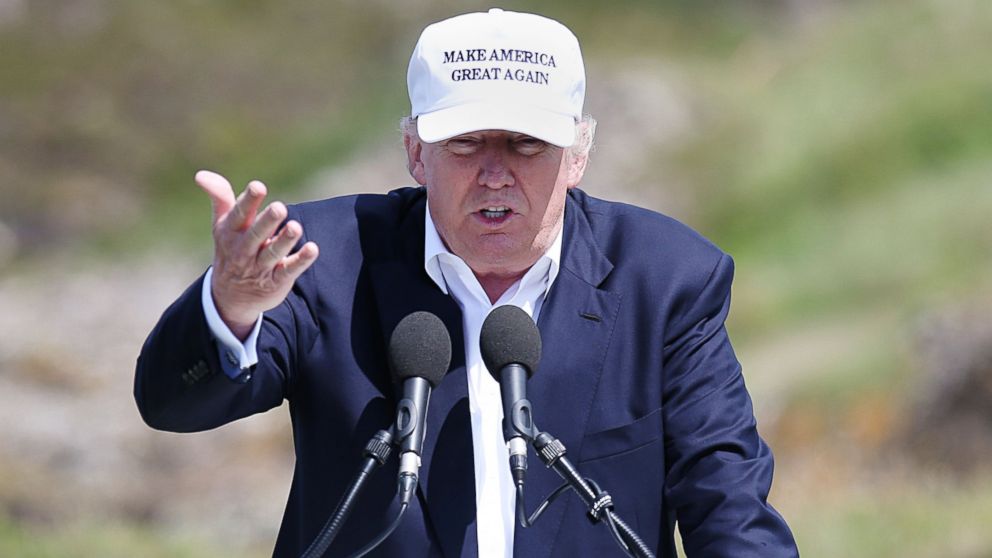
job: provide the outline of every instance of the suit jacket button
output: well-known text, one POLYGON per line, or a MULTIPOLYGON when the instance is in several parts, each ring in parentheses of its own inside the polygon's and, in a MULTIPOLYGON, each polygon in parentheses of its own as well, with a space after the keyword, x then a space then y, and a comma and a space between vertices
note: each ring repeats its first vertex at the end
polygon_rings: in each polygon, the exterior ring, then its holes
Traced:
POLYGON ((200 360, 186 371, 182 376, 184 382, 189 385, 195 384, 209 374, 210 370, 205 361, 200 360))

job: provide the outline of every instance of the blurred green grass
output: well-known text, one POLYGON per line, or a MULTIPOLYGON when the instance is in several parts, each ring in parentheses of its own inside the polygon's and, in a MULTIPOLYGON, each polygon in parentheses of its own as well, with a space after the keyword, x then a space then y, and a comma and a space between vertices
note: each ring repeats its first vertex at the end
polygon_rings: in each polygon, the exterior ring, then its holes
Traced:
POLYGON ((186 536, 165 534, 162 530, 136 523, 80 521, 71 525, 47 526, 28 525, 0 516, 0 556, 23 558, 90 558, 98 556, 104 558, 194 558, 224 556, 262 557, 269 554, 268 549, 245 549, 236 544, 222 548, 215 541, 186 536))
POLYGON ((987 482, 967 484, 930 482, 918 478, 907 479, 895 486, 887 483, 858 490, 841 491, 833 495, 828 504, 793 514, 790 518, 798 540, 804 556, 860 556, 876 558, 922 558, 926 557, 967 558, 992 555, 992 538, 987 529, 992 522, 992 486, 987 482))
POLYGON ((850 7, 832 24, 813 33, 776 41, 754 36, 730 62, 711 64, 698 72, 717 114, 709 116, 714 123, 684 152, 683 168, 700 192, 700 227, 746 266, 737 288, 746 294, 748 309, 737 308, 735 325, 755 335, 809 316, 867 305, 888 306, 926 302, 933 293, 951 289, 969 290, 989 276, 990 237, 986 217, 992 205, 992 166, 992 75, 979 70, 992 45, 992 5, 980 2, 878 2, 850 7))
MULTIPOLYGON (((785 509, 802 555, 813 557, 917 558, 974 558, 988 556, 992 553, 992 541, 987 527, 992 521, 992 486, 987 480, 970 484, 916 478, 884 483, 874 486, 831 490, 828 495, 796 495, 816 499, 818 506, 798 506, 785 509)), ((679 557, 685 556, 679 547, 679 557)))

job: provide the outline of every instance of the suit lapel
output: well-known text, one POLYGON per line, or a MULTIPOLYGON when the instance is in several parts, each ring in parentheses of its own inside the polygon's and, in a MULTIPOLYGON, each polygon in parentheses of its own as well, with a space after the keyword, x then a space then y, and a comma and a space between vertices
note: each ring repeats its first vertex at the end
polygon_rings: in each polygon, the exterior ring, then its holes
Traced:
POLYGON ((425 206, 422 196, 409 209, 393 236, 378 223, 362 234, 366 260, 377 306, 379 320, 384 340, 388 340, 394 328, 402 318, 415 311, 431 311, 444 322, 451 338, 452 360, 448 373, 431 394, 423 449, 419 497, 446 557, 475 556, 477 552, 475 517, 474 466, 461 311, 456 302, 442 292, 423 269, 423 250, 425 206), (363 240, 371 234, 367 247, 363 240))
MULTIPOLYGON (((619 310, 620 295, 597 288, 612 270, 612 265, 595 244, 589 224, 579 206, 570 195, 566 206, 562 261, 559 274, 542 308, 538 323, 543 345, 541 364, 528 383, 528 396, 534 406, 535 422, 540 429, 560 439, 573 459, 580 454, 582 440, 619 310)), ((564 515, 566 501, 579 502, 573 495, 568 500, 560 501, 546 511, 535 527, 528 529, 516 528, 514 546, 516 555, 537 556, 550 555, 564 515)), ((562 482, 556 473, 544 467, 532 450, 526 489, 526 509, 530 512, 562 482)))

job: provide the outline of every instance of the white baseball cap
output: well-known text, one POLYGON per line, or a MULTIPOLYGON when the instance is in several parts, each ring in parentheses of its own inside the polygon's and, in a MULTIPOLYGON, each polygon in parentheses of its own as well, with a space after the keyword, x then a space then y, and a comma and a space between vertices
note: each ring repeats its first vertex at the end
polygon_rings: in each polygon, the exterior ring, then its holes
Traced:
POLYGON ((585 88, 585 73, 578 40, 568 28, 555 20, 532 14, 512 12, 494 8, 485 13, 464 14, 432 24, 424 29, 412 54, 407 77, 412 116, 416 118, 420 139, 432 143, 470 132, 493 129, 527 134, 561 147, 568 147, 574 143, 575 124, 581 119, 585 88))

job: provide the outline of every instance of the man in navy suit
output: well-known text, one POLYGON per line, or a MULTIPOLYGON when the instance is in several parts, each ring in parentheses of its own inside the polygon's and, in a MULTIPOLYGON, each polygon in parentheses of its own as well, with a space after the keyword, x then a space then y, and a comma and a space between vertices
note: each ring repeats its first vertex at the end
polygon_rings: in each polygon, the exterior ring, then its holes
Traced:
MULTIPOLYGON (((787 525, 766 500, 772 477, 772 454, 757 433, 751 403, 725 329, 733 267, 731 259, 702 237, 670 218, 631 206, 594 199, 576 188, 584 172, 595 123, 582 115, 585 75, 577 40, 562 24, 542 17, 495 10, 448 19, 425 28, 411 58, 408 77, 412 114, 403 124, 409 171, 421 187, 286 206, 275 201, 262 210, 266 187, 253 181, 238 198, 224 177, 202 170, 195 179, 213 200, 214 265, 167 310, 145 343, 137 366, 135 394, 142 416, 152 427, 181 432, 203 430, 289 402, 298 464, 274 555, 299 557, 320 530, 359 463, 364 442, 394 419, 395 399, 385 355, 388 337, 401 318, 420 309, 439 315, 451 335, 454 353, 448 374, 432 393, 417 496, 396 532, 376 551, 386 556, 613 556, 619 551, 605 526, 590 524, 582 501, 572 493, 555 502, 531 529, 514 528, 515 499, 500 424, 499 387, 486 370, 477 347, 481 324, 491 308, 508 303, 523 308, 538 324, 544 347, 541 364, 527 387, 538 424, 563 442, 580 471, 611 494, 618 512, 659 556, 675 556, 674 527, 677 520, 687 556, 772 557, 799 555, 787 525)), ((374 478, 331 549, 335 555, 352 553, 379 533, 396 514, 394 462, 374 478)), ((561 480, 531 457, 526 507, 532 510, 561 480)))

